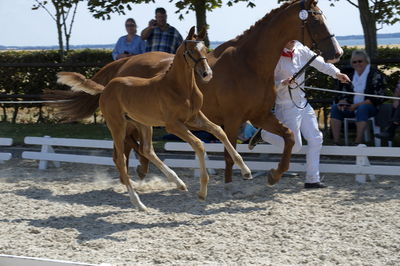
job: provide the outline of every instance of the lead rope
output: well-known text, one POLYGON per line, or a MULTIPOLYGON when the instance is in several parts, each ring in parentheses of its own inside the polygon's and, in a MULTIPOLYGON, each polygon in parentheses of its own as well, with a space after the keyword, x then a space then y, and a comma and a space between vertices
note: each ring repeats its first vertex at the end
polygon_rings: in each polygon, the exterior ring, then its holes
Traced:
POLYGON ((296 85, 297 86, 292 88, 289 84, 288 87, 289 94, 292 102, 296 107, 300 109, 304 109, 309 103, 308 99, 306 97, 306 102, 304 106, 302 107, 297 105, 294 100, 291 91, 298 88, 306 94, 306 91, 301 87, 305 82, 307 80, 312 76, 309 77, 299 84, 294 80, 304 72, 309 66, 318 56, 318 54, 315 54, 297 73, 295 73, 290 81, 291 82, 295 81, 294 82, 296 85))

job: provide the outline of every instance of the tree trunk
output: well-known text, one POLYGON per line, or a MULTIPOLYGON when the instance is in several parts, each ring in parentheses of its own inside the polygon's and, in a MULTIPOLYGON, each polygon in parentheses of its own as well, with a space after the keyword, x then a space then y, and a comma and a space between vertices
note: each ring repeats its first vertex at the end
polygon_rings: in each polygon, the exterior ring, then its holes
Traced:
MULTIPOLYGON (((205 0, 198 0, 194 2, 196 16, 197 30, 198 31, 203 30, 201 29, 205 26, 208 27, 206 19, 206 5, 205 0)), ((206 46, 209 47, 209 41, 208 34, 206 34, 206 37, 204 41, 206 46)))
POLYGON ((358 0, 358 4, 359 8, 361 23, 363 28, 364 34, 365 45, 367 54, 369 55, 371 59, 376 58, 377 54, 377 35, 376 20, 374 16, 375 15, 371 13, 368 0, 358 0))
POLYGON ((56 23, 58 36, 59 48, 60 60, 63 61, 64 54, 63 35, 61 18, 61 14, 60 9, 57 2, 56 1, 52 1, 53 4, 56 11, 56 23))

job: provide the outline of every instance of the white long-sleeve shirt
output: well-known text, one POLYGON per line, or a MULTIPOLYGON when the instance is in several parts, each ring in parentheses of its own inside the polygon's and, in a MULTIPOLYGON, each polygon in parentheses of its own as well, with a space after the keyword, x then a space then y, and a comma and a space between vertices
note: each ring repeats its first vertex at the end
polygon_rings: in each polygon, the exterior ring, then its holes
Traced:
MULTIPOLYGON (((294 48, 293 58, 281 56, 275 69, 274 78, 275 76, 275 84, 277 92, 276 104, 280 104, 293 103, 288 90, 288 86, 284 86, 282 82, 296 73, 316 54, 307 47, 296 41, 294 48)), ((336 78, 336 74, 340 72, 335 66, 329 63, 325 63, 324 59, 319 55, 310 65, 317 69, 318 71, 336 78)), ((306 103, 305 95, 303 91, 299 88, 291 90, 294 103, 298 105, 306 103)), ((303 82, 305 77, 304 71, 301 75, 296 78, 296 82, 299 84, 303 82)), ((291 87, 295 87, 294 83, 291 87)))

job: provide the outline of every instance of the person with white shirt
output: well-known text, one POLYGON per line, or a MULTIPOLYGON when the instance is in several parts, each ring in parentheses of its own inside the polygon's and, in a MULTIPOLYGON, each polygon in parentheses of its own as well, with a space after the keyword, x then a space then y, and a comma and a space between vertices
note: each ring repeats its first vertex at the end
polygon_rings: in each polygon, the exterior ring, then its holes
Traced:
MULTIPOLYGON (((337 145, 341 145, 340 140, 340 135, 343 118, 356 118, 356 129, 357 127, 356 138, 354 144, 357 145, 363 142, 364 132, 367 128, 369 118, 374 116, 378 113, 379 107, 383 102, 384 99, 359 95, 340 94, 336 99, 336 103, 332 105, 330 119, 331 117, 331 129, 334 143, 337 145)), ((338 84, 339 90, 343 91, 377 95, 385 95, 386 81, 384 74, 370 65, 370 57, 362 50, 356 50, 352 52, 351 61, 352 70, 348 74, 352 80, 352 84, 338 84)))
MULTIPOLYGON (((306 155, 306 174, 304 188, 322 188, 326 187, 320 180, 319 168, 320 156, 320 151, 322 147, 323 138, 318 126, 318 122, 313 108, 308 103, 303 90, 303 83, 305 76, 304 72, 294 80, 292 78, 316 54, 298 41, 293 40, 287 43, 276 66, 274 76, 277 95, 275 103, 275 114, 278 119, 294 133, 295 143, 292 149, 293 152, 299 151, 302 146, 302 136, 307 140, 308 148, 306 155)), ((323 58, 319 56, 312 61, 310 65, 323 73, 331 76, 343 82, 350 82, 349 76, 341 73, 334 65, 325 62, 323 58)), ((258 129, 249 142, 249 149, 253 149, 257 144, 264 141, 283 148, 284 146, 284 141, 282 137, 271 133, 261 129, 258 129)))

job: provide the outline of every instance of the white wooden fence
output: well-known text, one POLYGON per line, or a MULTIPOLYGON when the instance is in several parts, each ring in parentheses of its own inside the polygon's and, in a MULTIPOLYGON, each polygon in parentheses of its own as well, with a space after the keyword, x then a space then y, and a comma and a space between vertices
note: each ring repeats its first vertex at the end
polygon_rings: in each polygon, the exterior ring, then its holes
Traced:
MULTIPOLYGON (((355 174, 357 182, 365 182, 368 174, 371 179, 375 179, 375 175, 400 175, 400 149, 389 147, 368 147, 364 145, 360 145, 356 147, 352 146, 322 146, 321 155, 348 157, 347 156, 354 158, 354 160, 348 164, 340 163, 320 163, 320 173, 332 173, 355 174), (396 165, 372 165, 368 157, 393 157, 393 161, 396 165)), ((257 145, 253 150, 249 150, 247 144, 237 144, 237 151, 241 154, 249 153, 264 154, 281 154, 283 150, 272 145, 262 144, 257 145)), ((167 159, 163 161, 171 167, 190 168, 198 168, 198 161, 194 158, 192 159, 167 159)), ((253 171, 261 170, 265 171, 277 167, 278 162, 258 161, 244 160, 249 168, 253 171)), ((164 147, 166 151, 193 151, 189 144, 185 143, 170 142, 166 143, 164 147)), ((206 159, 207 168, 220 169, 225 169, 225 163, 223 159, 215 160, 206 159)), ((223 144, 204 144, 206 152, 223 153, 223 144)), ((305 163, 291 162, 289 171, 300 172, 305 172, 305 163)), ((307 146, 303 146, 299 152, 292 154, 300 154, 305 155, 307 150, 307 146)), ((235 165, 233 169, 238 169, 235 165)))
MULTIPOLYGON (((80 154, 76 154, 76 151, 64 152, 66 151, 60 152, 56 151, 55 146, 100 149, 113 149, 113 142, 108 140, 79 139, 67 138, 53 138, 48 136, 42 137, 29 137, 29 136, 24 139, 24 144, 41 145, 41 152, 29 151, 24 151, 22 154, 22 158, 27 159, 39 160, 39 169, 46 169, 49 161, 54 163, 55 167, 60 167, 60 162, 84 163, 88 164, 105 165, 114 165, 112 157, 92 155, 90 154, 84 155, 80 154)), ((135 167, 139 164, 134 153, 131 153, 129 163, 129 167, 135 167)))
MULTIPOLYGON (((0 138, 0 146, 11 146, 13 141, 11 138, 0 138)), ((12 155, 13 154, 9 153, 0 152, 0 162, 5 161, 11 159, 12 155)))
MULTIPOLYGON (((342 146, 323 146, 321 153, 322 156, 332 156, 349 157, 346 163, 334 161, 320 163, 320 173, 332 173, 355 174, 357 182, 365 182, 368 174, 370 179, 375 179, 374 175, 400 175, 400 149, 389 147, 367 147, 363 144, 356 147, 342 146), (390 165, 384 164, 371 164, 369 157, 393 158, 390 165)), ((24 151, 21 158, 39 160, 39 169, 46 169, 49 161, 53 162, 57 167, 62 162, 82 163, 104 165, 114 165, 112 158, 104 156, 76 154, 76 149, 69 152, 56 152, 54 148, 56 146, 83 148, 113 149, 113 141, 101 140, 78 139, 60 138, 52 138, 47 136, 43 137, 25 137, 25 144, 41 145, 41 152, 24 151)), ((192 168, 198 171, 198 162, 190 145, 183 142, 167 142, 164 147, 166 151, 193 152, 193 157, 189 159, 171 158, 164 159, 164 162, 171 167, 180 168, 192 168)), ((282 150, 271 145, 263 144, 257 145, 253 150, 249 150, 245 144, 238 144, 237 149, 240 154, 281 154, 282 150)), ((274 161, 257 160, 245 159, 246 163, 252 171, 266 171, 277 166, 278 162, 274 161)), ((209 170, 216 169, 225 169, 225 163, 222 156, 217 159, 209 159, 215 157, 206 154, 206 165, 209 170)), ((224 149, 222 144, 208 144, 204 144, 207 153, 218 153, 222 154, 224 149)), ((289 171, 298 172, 305 172, 305 162, 291 162, 289 171)), ((137 167, 138 161, 132 152, 129 167, 137 167)), ((304 146, 301 150, 295 154, 306 155, 307 146, 304 146)))

